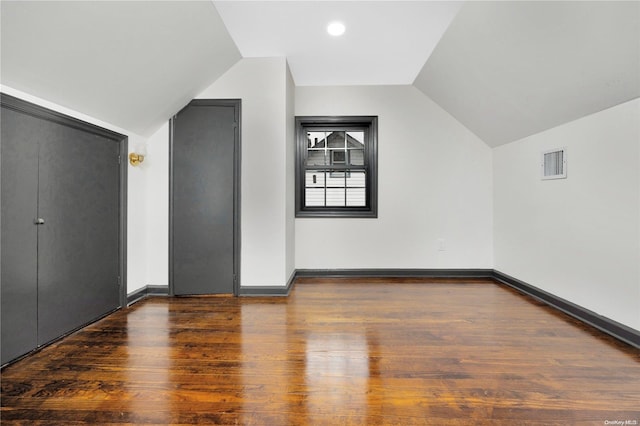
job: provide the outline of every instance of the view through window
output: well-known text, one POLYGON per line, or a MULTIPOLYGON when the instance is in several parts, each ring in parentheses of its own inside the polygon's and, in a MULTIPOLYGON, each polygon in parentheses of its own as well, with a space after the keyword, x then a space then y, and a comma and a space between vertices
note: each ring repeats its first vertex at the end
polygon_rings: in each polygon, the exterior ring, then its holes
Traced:
POLYGON ((376 192, 377 124, 377 117, 297 117, 298 154, 297 159, 297 216, 310 216, 375 217, 377 196, 376 192))

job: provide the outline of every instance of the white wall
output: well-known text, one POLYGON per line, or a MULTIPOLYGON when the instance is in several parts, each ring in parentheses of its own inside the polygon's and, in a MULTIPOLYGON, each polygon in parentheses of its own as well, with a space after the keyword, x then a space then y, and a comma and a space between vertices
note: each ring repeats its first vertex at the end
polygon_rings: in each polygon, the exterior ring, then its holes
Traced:
POLYGON ((285 230, 286 234, 285 245, 286 257, 285 272, 285 276, 290 277, 293 273, 295 269, 295 162, 295 94, 296 90, 294 81, 287 63, 286 76, 286 144, 285 151, 286 183, 286 194, 285 213, 286 219, 285 230))
MULTIPOLYGON (((145 267, 147 263, 145 248, 146 236, 146 231, 145 227, 147 204, 143 196, 146 184, 146 176, 142 168, 128 167, 128 210, 127 225, 128 229, 127 260, 127 292, 130 293, 146 285, 147 283, 145 267)), ((137 147, 145 147, 146 139, 134 133, 70 109, 4 85, 0 89, 4 93, 47 108, 124 135, 128 136, 129 153, 137 147)))
MULTIPOLYGON (((147 178, 144 163, 137 167, 128 166, 127 207, 128 211, 127 218, 127 293, 129 294, 147 285, 146 266, 148 262, 146 248, 147 230, 146 226, 149 208, 144 195, 147 188, 147 178)), ((138 146, 146 146, 146 140, 141 137, 129 135, 129 153, 134 152, 138 146)), ((128 162, 128 158, 122 160, 128 162)))
POLYGON ((286 210, 287 206, 287 130, 287 91, 292 89, 287 80, 287 66, 285 58, 244 58, 197 97, 217 99, 228 98, 241 98, 242 102, 241 228, 241 286, 285 286, 291 271, 287 271, 287 238, 291 237, 287 230, 286 210))
POLYGON ((494 252, 496 269, 640 331, 640 99, 637 99, 506 145, 494 149, 494 252), (542 150, 566 146, 568 150, 568 179, 547 181, 540 180, 540 154, 542 150))
POLYGON ((377 115, 379 128, 378 159, 379 202, 377 219, 296 218, 296 268, 492 268, 492 153, 489 147, 413 86, 358 86, 354 87, 297 87, 295 101, 296 115, 377 115), (446 251, 438 251, 439 238, 445 239, 446 251))
POLYGON ((144 162, 140 167, 144 172, 146 181, 145 193, 140 194, 147 206, 145 227, 146 279, 146 284, 168 286, 168 263, 169 217, 168 213, 169 207, 169 149, 168 145, 169 129, 168 123, 166 123, 149 138, 147 145, 147 155, 144 162))

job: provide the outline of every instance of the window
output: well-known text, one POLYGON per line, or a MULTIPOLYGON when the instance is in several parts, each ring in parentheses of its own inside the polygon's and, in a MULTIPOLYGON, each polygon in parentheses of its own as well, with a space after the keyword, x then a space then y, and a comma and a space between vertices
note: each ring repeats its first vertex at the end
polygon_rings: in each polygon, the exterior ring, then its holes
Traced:
POLYGON ((296 117, 297 154, 296 159, 296 217, 377 217, 377 116, 342 116, 340 117, 296 117))

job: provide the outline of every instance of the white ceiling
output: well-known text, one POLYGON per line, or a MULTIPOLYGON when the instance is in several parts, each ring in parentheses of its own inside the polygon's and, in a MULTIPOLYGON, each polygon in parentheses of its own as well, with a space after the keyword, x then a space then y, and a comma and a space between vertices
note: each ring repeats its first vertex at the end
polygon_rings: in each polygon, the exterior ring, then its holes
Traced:
POLYGON ((213 1, 243 57, 286 57, 296 85, 366 85, 411 84, 460 8, 463 2, 409 1, 213 1), (330 21, 342 21, 346 26, 346 33, 340 37, 333 37, 327 33, 326 28, 330 21))
POLYGON ((488 144, 494 146, 508 143, 613 106, 640 96, 640 2, 560 2, 472 2, 465 4, 443 37, 417 78, 414 84, 488 144))
POLYGON ((4 85, 78 111, 144 136, 154 131, 241 58, 212 2, 130 1, 107 2, 85 1, 51 1, 43 2, 2 0, 1 5, 1 66, 0 81, 4 85))
POLYGON ((286 56, 297 85, 354 85, 413 84, 491 146, 511 142, 640 96, 640 2, 575 1, 539 2, 508 1, 488 2, 374 1, 129 1, 1 1, 1 84, 61 105, 145 136, 150 134, 243 57, 286 56), (333 20, 342 20, 348 28, 344 36, 334 39, 326 33, 326 25, 333 20))

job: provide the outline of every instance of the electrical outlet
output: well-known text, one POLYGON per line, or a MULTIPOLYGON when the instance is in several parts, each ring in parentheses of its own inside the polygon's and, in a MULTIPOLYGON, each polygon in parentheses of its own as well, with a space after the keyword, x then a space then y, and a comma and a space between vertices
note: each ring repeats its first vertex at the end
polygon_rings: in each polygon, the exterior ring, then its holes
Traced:
POLYGON ((445 251, 446 249, 446 243, 444 239, 443 238, 439 238, 437 241, 438 245, 438 251, 445 251))

